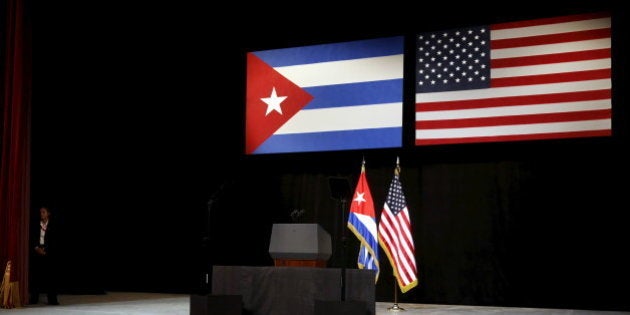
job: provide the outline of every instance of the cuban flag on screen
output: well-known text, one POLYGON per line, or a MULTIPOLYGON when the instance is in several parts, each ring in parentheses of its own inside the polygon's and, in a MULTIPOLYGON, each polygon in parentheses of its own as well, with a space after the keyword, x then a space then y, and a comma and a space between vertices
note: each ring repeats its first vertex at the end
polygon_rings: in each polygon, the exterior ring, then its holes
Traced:
POLYGON ((402 147, 403 65, 404 40, 402 36, 250 52, 247 56, 246 103, 246 154, 254 154, 326 151, 402 147))

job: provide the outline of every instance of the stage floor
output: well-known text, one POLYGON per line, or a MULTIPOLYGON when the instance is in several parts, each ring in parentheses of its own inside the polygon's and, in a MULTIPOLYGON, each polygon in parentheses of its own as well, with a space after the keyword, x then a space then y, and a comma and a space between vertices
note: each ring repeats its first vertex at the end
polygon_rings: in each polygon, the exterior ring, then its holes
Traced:
MULTIPOLYGON (((118 314, 131 315, 190 315, 190 295, 176 294, 125 292, 108 292, 107 294, 95 295, 59 295, 60 306, 49 306, 45 304, 30 305, 8 310, 0 308, 0 313, 5 313, 28 315, 79 315, 83 314, 96 315, 114 315, 118 314)), ((395 314, 410 315, 483 314, 508 314, 512 315, 526 314, 591 315, 598 314, 613 315, 630 314, 630 312, 559 309, 525 308, 495 307, 466 306, 458 305, 412 304, 401 303, 397 305, 405 310, 393 311, 388 309, 394 306, 393 302, 376 302, 376 315, 391 315, 395 314)), ((46 299, 43 295, 39 302, 45 302, 46 299)))

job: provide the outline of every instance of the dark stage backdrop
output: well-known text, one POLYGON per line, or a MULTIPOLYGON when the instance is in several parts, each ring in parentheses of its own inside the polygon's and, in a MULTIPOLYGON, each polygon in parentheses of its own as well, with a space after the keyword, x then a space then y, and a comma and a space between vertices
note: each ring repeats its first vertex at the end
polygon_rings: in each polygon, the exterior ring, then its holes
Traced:
MULTIPOLYGON (((425 152, 400 155, 402 167, 401 179, 411 212, 420 286, 399 297, 401 301, 446 304, 501 305, 598 309, 627 309, 623 286, 630 274, 624 266, 630 261, 623 253, 628 233, 625 227, 628 214, 623 210, 624 188, 618 184, 629 174, 624 158, 611 140, 596 139, 568 142, 528 143, 444 148, 444 152, 425 152), (594 156, 582 157, 585 151, 599 152, 594 156)), ((329 265, 355 268, 359 244, 349 233, 344 256, 340 237, 338 204, 329 196, 327 176, 347 176, 352 184, 356 183, 361 157, 366 156, 368 178, 379 215, 391 179, 397 152, 339 154, 334 158, 312 158, 290 166, 274 164, 273 171, 249 169, 246 173, 251 175, 240 182, 226 201, 221 201, 217 225, 236 221, 244 230, 263 236, 221 242, 214 253, 219 264, 271 265, 271 261, 266 252, 271 223, 290 222, 291 209, 305 209, 304 221, 321 223, 331 234, 335 245, 329 265), (316 170, 311 173, 299 171, 305 167, 316 170), (269 191, 269 182, 276 188, 269 191)), ((381 253, 382 272, 376 288, 379 301, 393 301, 393 279, 390 265, 381 253)), ((216 228, 217 233, 228 233, 225 226, 216 228)), ((270 162, 265 161, 256 166, 261 168, 270 162)))
MULTIPOLYGON (((419 286, 398 296, 401 302, 630 310, 627 285, 630 281, 630 260, 624 253, 629 238, 627 206, 628 130, 626 57, 613 59, 613 137, 418 147, 411 145, 412 126, 406 121, 406 148, 396 149, 247 157, 243 153, 245 55, 246 51, 395 35, 582 12, 585 8, 613 7, 603 1, 542 11, 539 6, 469 15, 467 11, 415 19, 415 10, 379 10, 404 17, 391 24, 370 19, 352 20, 342 13, 326 15, 329 24, 311 30, 316 15, 287 17, 281 21, 253 19, 245 27, 218 23, 217 12, 191 6, 90 5, 80 8, 83 14, 69 16, 65 7, 46 8, 50 18, 36 21, 38 54, 33 99, 32 187, 33 215, 41 203, 51 203, 64 231, 63 291, 71 293, 102 292, 109 290, 128 290, 187 293, 200 291, 208 262, 219 265, 271 266, 273 262, 267 251, 272 224, 292 222, 290 212, 303 208, 302 222, 321 224, 334 238, 330 267, 355 267, 359 244, 348 229, 345 251, 341 241, 342 228, 340 204, 330 196, 328 177, 347 177, 353 191, 363 160, 379 216, 398 156, 401 163, 401 179, 410 210, 419 272, 419 286)), ((376 288, 378 301, 393 301, 393 279, 390 265, 381 254, 381 275, 376 288)), ((613 10, 615 56, 626 56, 624 10, 613 10)), ((405 95, 405 105, 413 111, 413 94, 405 95)))

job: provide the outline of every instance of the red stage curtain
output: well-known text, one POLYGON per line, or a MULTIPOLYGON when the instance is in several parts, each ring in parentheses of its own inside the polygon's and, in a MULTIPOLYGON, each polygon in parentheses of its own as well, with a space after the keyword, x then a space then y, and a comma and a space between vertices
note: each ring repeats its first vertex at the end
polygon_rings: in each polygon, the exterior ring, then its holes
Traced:
POLYGON ((8 260, 12 260, 11 281, 18 281, 20 298, 23 305, 28 301, 28 239, 30 200, 30 158, 32 78, 32 24, 30 18, 30 8, 26 0, 8 0, 0 2, 0 101, 0 107, 2 114, 0 122, 0 262, 3 273, 8 260))

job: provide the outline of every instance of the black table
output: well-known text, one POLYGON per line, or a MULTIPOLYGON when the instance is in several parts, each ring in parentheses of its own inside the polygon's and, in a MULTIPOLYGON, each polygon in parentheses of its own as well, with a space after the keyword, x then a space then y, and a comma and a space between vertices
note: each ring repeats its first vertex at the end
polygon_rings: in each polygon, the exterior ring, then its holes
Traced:
MULTIPOLYGON (((213 266, 212 285, 212 294, 219 295, 241 295, 244 309, 254 315, 285 315, 289 314, 306 315, 315 315, 315 301, 341 301, 341 268, 293 267, 222 266, 213 266)), ((346 286, 345 301, 355 301, 364 302, 366 306, 366 314, 375 315, 375 275, 373 270, 346 269, 346 286)))

